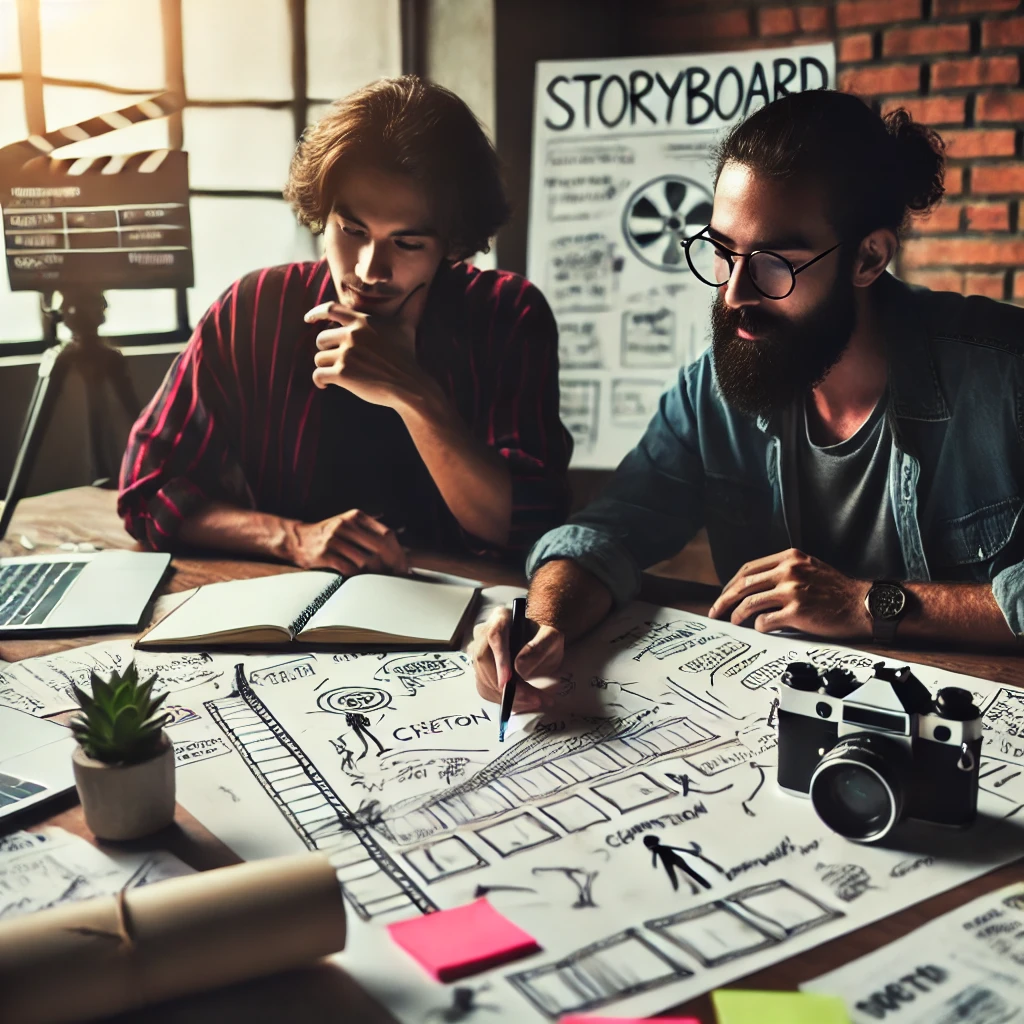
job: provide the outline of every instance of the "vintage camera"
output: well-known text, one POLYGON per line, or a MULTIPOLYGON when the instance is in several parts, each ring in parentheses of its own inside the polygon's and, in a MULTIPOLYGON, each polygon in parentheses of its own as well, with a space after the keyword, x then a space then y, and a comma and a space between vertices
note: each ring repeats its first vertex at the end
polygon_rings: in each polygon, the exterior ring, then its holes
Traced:
POLYGON ((780 678, 778 714, 778 783, 785 792, 810 798, 819 817, 832 831, 858 842, 880 841, 904 817, 959 828, 969 827, 976 815, 982 726, 981 715, 970 692, 959 687, 944 687, 935 699, 909 669, 875 665, 872 677, 862 684, 848 670, 837 668, 820 673, 812 663, 792 662, 780 678))

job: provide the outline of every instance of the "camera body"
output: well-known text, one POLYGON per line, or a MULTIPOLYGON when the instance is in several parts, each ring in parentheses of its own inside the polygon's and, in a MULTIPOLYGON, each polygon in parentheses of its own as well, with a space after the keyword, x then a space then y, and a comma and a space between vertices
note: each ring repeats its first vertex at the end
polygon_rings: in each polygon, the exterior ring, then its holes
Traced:
POLYGON ((945 686, 935 699, 907 667, 896 669, 877 664, 872 677, 862 684, 846 669, 831 669, 821 673, 810 663, 792 662, 780 679, 778 714, 778 784, 786 792, 811 799, 817 813, 831 829, 855 841, 872 842, 881 839, 904 817, 956 828, 969 827, 976 815, 982 727, 981 714, 968 690, 945 686))

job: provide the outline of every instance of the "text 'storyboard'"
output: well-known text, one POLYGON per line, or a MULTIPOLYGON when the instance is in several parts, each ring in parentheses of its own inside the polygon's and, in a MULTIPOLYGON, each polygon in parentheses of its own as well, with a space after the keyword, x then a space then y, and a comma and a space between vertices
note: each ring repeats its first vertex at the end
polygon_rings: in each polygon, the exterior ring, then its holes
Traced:
POLYGON ((832 44, 729 53, 548 62, 537 64, 527 276, 544 291, 558 322, 563 420, 575 439, 574 467, 612 468, 636 442, 656 409, 660 393, 706 348, 711 289, 689 274, 681 242, 710 223, 712 202, 711 151, 721 132, 764 104, 788 92, 834 86, 835 60, 832 44))

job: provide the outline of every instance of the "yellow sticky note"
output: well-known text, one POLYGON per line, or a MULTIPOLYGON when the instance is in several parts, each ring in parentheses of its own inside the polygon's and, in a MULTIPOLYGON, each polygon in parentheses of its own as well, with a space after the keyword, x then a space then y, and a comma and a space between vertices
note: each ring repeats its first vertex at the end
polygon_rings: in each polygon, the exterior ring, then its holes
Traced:
POLYGON ((842 998, 811 993, 767 991, 717 990, 712 993, 712 1002, 716 1012, 718 1024, 851 1024, 842 998))

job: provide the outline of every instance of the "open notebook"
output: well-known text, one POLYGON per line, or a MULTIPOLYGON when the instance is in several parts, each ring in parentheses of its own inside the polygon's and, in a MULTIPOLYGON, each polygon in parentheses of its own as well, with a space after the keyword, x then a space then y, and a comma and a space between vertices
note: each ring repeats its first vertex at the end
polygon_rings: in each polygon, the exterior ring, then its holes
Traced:
POLYGON ((136 648, 207 647, 242 645, 275 645, 293 642, 316 644, 406 645, 410 647, 456 647, 462 625, 473 609, 478 590, 473 587, 428 582, 404 577, 366 574, 345 578, 326 571, 309 571, 204 585, 136 641, 136 648))

